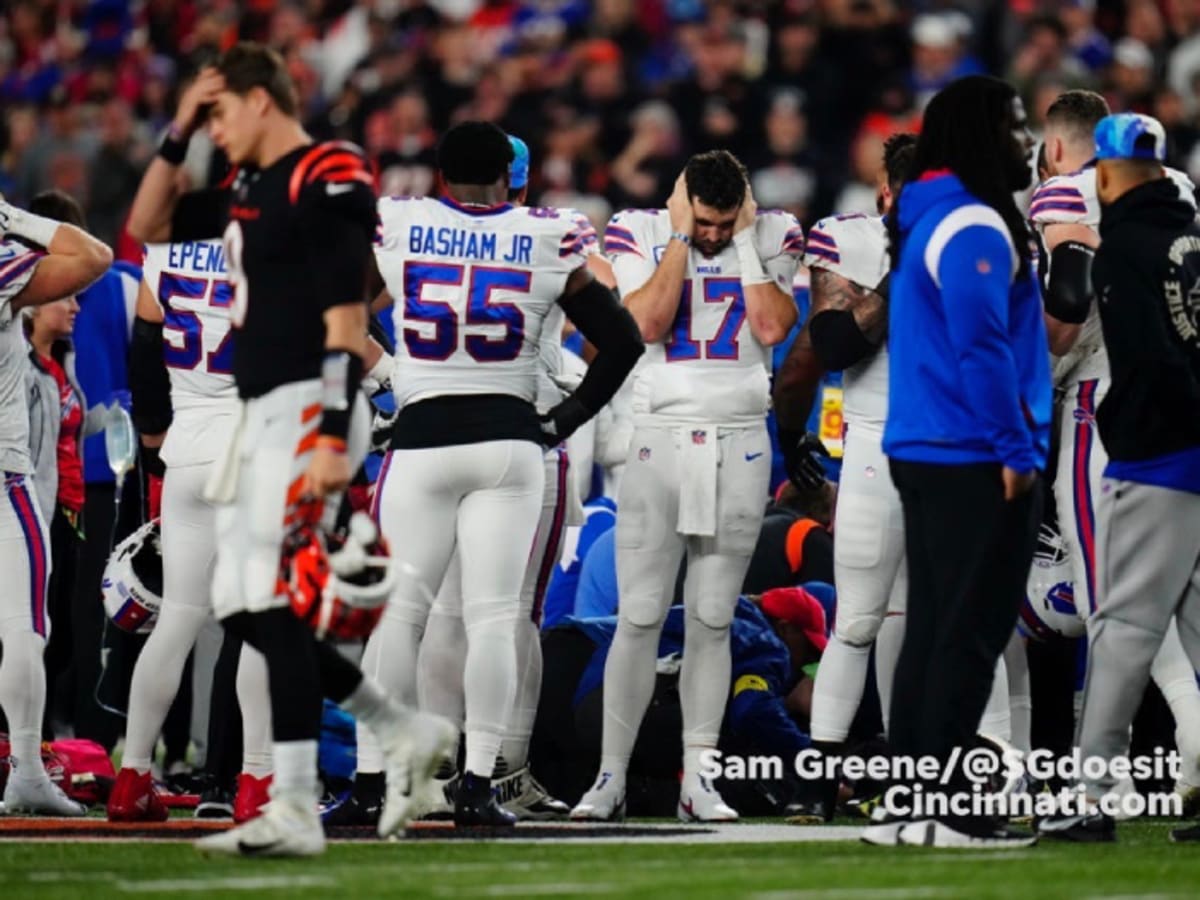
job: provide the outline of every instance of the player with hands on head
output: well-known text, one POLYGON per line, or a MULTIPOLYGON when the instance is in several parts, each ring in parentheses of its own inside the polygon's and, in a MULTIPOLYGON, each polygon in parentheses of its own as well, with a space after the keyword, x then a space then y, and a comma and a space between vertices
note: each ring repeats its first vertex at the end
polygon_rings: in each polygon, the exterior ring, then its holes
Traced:
POLYGON ((0 506, 0 569, 4 574, 4 585, 0 592, 0 706, 8 722, 12 766, 3 794, 6 814, 27 813, 56 816, 83 816, 85 809, 67 798, 45 773, 40 752, 46 685, 43 652, 51 628, 47 608, 47 590, 51 563, 48 531, 37 501, 30 450, 29 413, 26 386, 27 348, 18 313, 24 308, 38 306, 78 294, 103 275, 113 261, 109 248, 77 227, 27 212, 0 198, 0 462, 5 500, 0 506))
POLYGON ((605 231, 605 246, 625 305, 636 320, 648 347, 633 386, 634 433, 619 493, 615 545, 620 600, 618 628, 605 669, 604 720, 600 769, 595 783, 571 812, 574 819, 611 820, 623 816, 626 773, 639 726, 653 692, 656 649, 681 559, 687 553, 685 653, 680 685, 684 723, 684 773, 678 812, 687 821, 730 821, 738 816, 700 774, 701 754, 716 746, 728 690, 730 665, 729 630, 736 598, 757 540, 766 504, 770 469, 770 448, 765 423, 769 401, 769 346, 784 339, 798 315, 790 288, 804 244, 799 223, 787 213, 758 211, 741 163, 726 151, 715 151, 691 157, 664 210, 626 210, 615 215, 605 231))

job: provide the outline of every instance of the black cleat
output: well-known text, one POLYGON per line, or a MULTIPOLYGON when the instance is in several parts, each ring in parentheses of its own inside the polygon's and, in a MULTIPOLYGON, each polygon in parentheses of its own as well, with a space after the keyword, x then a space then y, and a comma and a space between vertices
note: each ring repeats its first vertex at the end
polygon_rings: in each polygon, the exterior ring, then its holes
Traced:
POLYGON ((1171 842, 1180 843, 1200 842, 1200 823, 1194 823, 1190 825, 1176 828, 1171 831, 1169 837, 1171 842))
POLYGON ((212 784, 206 788, 200 796, 199 802, 195 809, 194 817, 198 819, 227 820, 232 819, 235 799, 233 792, 217 784, 212 784))
POLYGON ((377 827, 382 811, 383 801, 382 776, 378 778, 380 785, 364 784, 357 780, 349 796, 339 805, 327 811, 321 818, 325 828, 352 827, 377 827))
POLYGON ((1082 815, 1068 815, 1058 814, 1041 819, 1037 824, 1036 831, 1039 836, 1059 840, 1082 843, 1112 842, 1116 840, 1115 823, 1114 819, 1097 811, 1082 815))
POLYGON ((493 792, 490 779, 465 772, 460 780, 455 801, 454 821, 457 827, 510 828, 515 825, 516 816, 498 804, 493 792))

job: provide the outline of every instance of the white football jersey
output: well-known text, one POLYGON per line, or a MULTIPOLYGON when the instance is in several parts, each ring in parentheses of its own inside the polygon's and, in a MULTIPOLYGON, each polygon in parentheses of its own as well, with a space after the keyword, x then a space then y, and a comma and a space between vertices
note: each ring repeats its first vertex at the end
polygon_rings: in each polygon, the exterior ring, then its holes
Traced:
POLYGON ((233 290, 226 271, 224 245, 220 239, 150 245, 146 246, 142 275, 163 311, 163 356, 170 377, 173 418, 160 454, 168 466, 198 465, 216 460, 223 448, 237 410, 237 394, 232 373, 233 350, 230 312, 233 290))
POLYGON ((33 470, 30 454, 29 414, 25 380, 29 349, 25 340, 20 316, 12 307, 12 301, 25 287, 33 276, 39 261, 45 254, 19 243, 0 239, 0 477, 4 472, 30 474, 33 470))
MULTIPOLYGON (((563 399, 564 393, 551 378, 564 371, 564 360, 562 348, 562 335, 565 323, 565 313, 558 304, 554 304, 549 311, 543 324, 538 350, 539 361, 536 405, 539 413, 544 413, 563 399)), ((574 209, 564 208, 559 212, 576 223, 583 256, 589 256, 600 252, 598 237, 595 229, 584 214, 574 209)))
MULTIPOLYGON (((823 269, 873 291, 887 274, 889 267, 887 230, 882 217, 859 214, 848 214, 822 219, 811 229, 807 238, 804 262, 810 269, 823 269)), ((843 374, 843 412, 846 422, 881 429, 886 421, 888 390, 888 359, 886 342, 870 357, 846 369, 843 374)))
MULTIPOLYGON (((1049 178, 1036 189, 1032 197, 1029 216, 1037 231, 1044 236, 1045 227, 1055 224, 1080 224, 1099 231, 1101 211, 1096 189, 1096 169, 1090 164, 1079 171, 1049 178)), ((1074 345, 1068 353, 1054 361, 1053 374, 1055 386, 1062 386, 1070 382, 1107 375, 1108 364, 1097 305, 1093 304, 1074 345)), ((1165 173, 1177 185, 1181 199, 1195 207, 1195 186, 1186 174, 1168 167, 1165 173)))
MULTIPOLYGON (((737 250, 731 243, 712 259, 691 248, 683 293, 669 336, 663 341, 649 344, 634 373, 633 415, 667 422, 738 425, 761 424, 769 408, 771 355, 747 327, 737 250)), ((654 273, 673 231, 666 210, 628 210, 614 216, 604 232, 604 252, 611 262, 622 298, 643 286, 654 273)), ((791 294, 793 278, 804 249, 804 238, 796 217, 776 210, 758 214, 754 228, 756 246, 766 272, 784 292, 791 294)))
POLYGON ((571 211, 504 204, 487 210, 463 207, 448 199, 389 197, 378 202, 380 225, 375 249, 378 268, 392 297, 396 342, 396 364, 393 381, 398 406, 438 396, 473 394, 505 394, 536 402, 544 327, 571 273, 585 264, 586 238, 571 211))

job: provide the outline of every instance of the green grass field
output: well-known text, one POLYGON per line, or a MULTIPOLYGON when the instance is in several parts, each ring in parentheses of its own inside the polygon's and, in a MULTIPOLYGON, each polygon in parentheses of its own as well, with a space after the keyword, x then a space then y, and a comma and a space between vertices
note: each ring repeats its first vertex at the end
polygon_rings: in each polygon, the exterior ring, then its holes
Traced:
POLYGON ((311 860, 213 860, 200 857, 188 843, 102 842, 0 843, 0 889, 4 898, 38 897, 83 900, 120 896, 253 896, 354 898, 372 896, 435 897, 703 897, 760 900, 947 898, 992 897, 1014 900, 1099 897, 1186 898, 1200 896, 1200 846, 1168 843, 1169 822, 1122 824, 1117 845, 1070 846, 1046 843, 1034 848, 1007 852, 874 848, 855 843, 672 845, 566 845, 557 843, 457 842, 348 843, 331 845, 325 857, 311 860))

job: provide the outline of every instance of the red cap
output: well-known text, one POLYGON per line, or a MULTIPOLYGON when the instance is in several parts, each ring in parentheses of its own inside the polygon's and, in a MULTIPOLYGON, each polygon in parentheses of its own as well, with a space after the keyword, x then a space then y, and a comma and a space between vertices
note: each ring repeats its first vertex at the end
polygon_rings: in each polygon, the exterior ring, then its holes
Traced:
POLYGON ((806 638, 822 653, 829 642, 826 632, 826 619, 824 609, 820 602, 802 587, 785 587, 768 590, 761 595, 761 607, 766 614, 774 618, 791 623, 801 628, 806 638))
POLYGON ((608 39, 599 38, 588 41, 582 45, 582 59, 590 65, 600 65, 608 63, 620 63, 622 59, 622 53, 618 45, 608 39))

